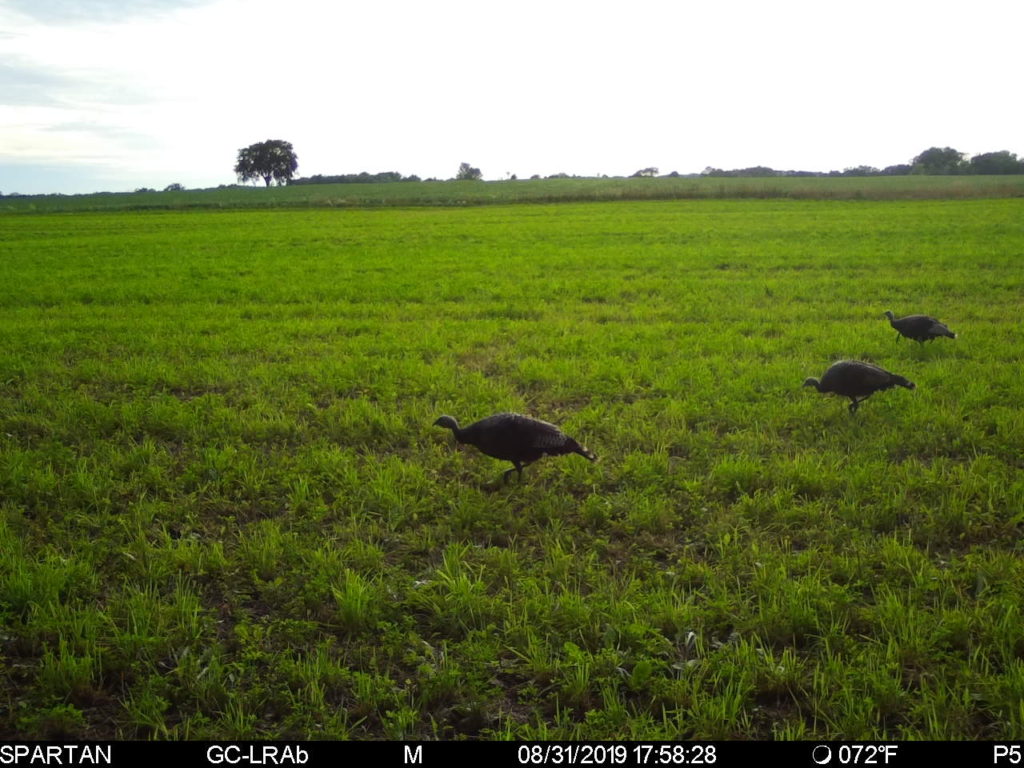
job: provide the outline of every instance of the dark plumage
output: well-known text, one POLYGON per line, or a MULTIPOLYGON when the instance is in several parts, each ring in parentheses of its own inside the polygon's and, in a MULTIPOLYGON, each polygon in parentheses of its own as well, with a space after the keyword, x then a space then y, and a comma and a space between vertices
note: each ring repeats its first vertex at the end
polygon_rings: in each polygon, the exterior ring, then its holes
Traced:
POLYGON ((460 428, 457 421, 451 416, 444 415, 435 420, 434 425, 451 429, 457 442, 471 444, 488 456, 512 462, 514 467, 503 474, 506 484, 511 473, 516 470, 522 480, 522 469, 545 455, 561 455, 575 453, 595 462, 597 457, 574 439, 566 435, 556 426, 547 422, 515 413, 499 413, 476 422, 464 428, 460 428))
POLYGON ((891 326, 898 331, 897 340, 902 336, 922 343, 942 337, 956 338, 957 334, 953 332, 944 324, 933 317, 924 315, 910 315, 900 318, 895 318, 893 311, 886 311, 885 314, 889 319, 891 326))
POLYGON ((804 386, 813 386, 821 393, 834 393, 851 399, 850 412, 856 412, 860 402, 876 392, 898 386, 913 390, 916 385, 903 377, 892 373, 874 364, 858 361, 845 360, 833 363, 819 379, 811 377, 804 380, 804 386))

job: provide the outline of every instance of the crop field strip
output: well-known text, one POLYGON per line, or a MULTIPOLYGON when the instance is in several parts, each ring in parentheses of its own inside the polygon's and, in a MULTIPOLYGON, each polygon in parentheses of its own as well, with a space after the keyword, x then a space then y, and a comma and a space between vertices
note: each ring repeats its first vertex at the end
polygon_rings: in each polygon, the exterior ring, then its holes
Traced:
POLYGON ((142 190, 131 193, 101 193, 82 195, 0 195, 0 212, 53 212, 284 208, 353 208, 410 206, 463 207, 467 206, 612 201, 722 199, 869 200, 889 201, 902 200, 1024 198, 1024 176, 1008 175, 949 176, 911 176, 877 177, 764 177, 559 178, 495 181, 433 181, 384 183, 302 184, 269 188, 233 185, 201 190, 162 191, 142 190))
POLYGON ((543 738, 1024 739, 1024 576, 1020 542, 1024 511, 1024 355, 1020 311, 1024 287, 1024 199, 866 201, 694 200, 333 210, 128 211, 0 216, 0 510, 0 738, 543 738), (508 409, 563 426, 601 459, 544 458, 502 486, 506 464, 454 446, 450 432, 431 425, 443 412, 469 422, 508 409), (845 400, 800 385, 843 357, 873 361, 918 385, 875 394, 851 416, 845 400), (896 338, 883 312, 935 314, 960 334, 923 345, 896 338))

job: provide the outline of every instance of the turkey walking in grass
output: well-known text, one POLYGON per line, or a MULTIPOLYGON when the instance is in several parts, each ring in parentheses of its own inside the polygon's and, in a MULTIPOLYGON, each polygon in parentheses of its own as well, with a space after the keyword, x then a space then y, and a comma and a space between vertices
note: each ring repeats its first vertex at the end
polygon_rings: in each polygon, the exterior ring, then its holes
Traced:
POLYGON ((902 336, 923 343, 939 337, 957 338, 957 334, 953 332, 944 324, 933 317, 919 314, 896 318, 891 310, 884 313, 889 319, 891 326, 898 331, 897 340, 902 336))
POLYGON ((852 399, 849 408, 851 414, 857 410, 859 403, 876 392, 898 386, 913 390, 916 385, 903 377, 873 364, 859 361, 844 360, 833 363, 819 379, 811 377, 805 379, 804 386, 814 386, 820 393, 834 393, 852 399))
POLYGON ((514 413, 499 413, 476 422, 464 428, 460 428, 455 418, 445 415, 438 418, 433 425, 451 429, 457 442, 473 445, 483 453, 491 457, 512 462, 514 467, 503 474, 505 484, 514 470, 522 480, 522 469, 545 455, 562 455, 576 453, 594 462, 598 458, 590 451, 551 423, 514 413))

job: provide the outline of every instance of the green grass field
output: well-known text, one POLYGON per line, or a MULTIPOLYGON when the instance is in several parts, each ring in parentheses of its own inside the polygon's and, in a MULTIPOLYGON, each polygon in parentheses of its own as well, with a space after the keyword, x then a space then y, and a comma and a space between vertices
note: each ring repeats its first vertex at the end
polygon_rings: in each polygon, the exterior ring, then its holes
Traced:
POLYGON ((121 212, 0 216, 0 534, 0 738, 247 738, 1024 739, 1024 560, 1024 428, 1021 319, 1024 199, 817 201, 778 199, 620 202, 408 208, 121 212), (558 423, 601 457, 595 465, 575 456, 545 459, 525 469, 523 483, 499 484, 507 464, 454 448, 450 433, 431 425, 442 412, 468 422, 500 410, 518 410, 558 423), (800 386, 839 358, 869 359, 917 382, 917 390, 879 392, 851 416, 844 401, 800 386), (922 346, 897 339, 882 312, 935 314, 961 335, 922 346))
POLYGON ((162 192, 104 193, 81 195, 0 196, 0 212, 73 212, 92 211, 284 208, 354 208, 408 206, 451 207, 531 203, 711 199, 883 200, 1009 198, 1024 197, 1024 176, 981 175, 977 176, 911 176, 885 177, 793 177, 759 178, 706 177, 694 178, 577 178, 505 181, 443 181, 359 184, 294 185, 281 187, 231 186, 213 189, 162 192))

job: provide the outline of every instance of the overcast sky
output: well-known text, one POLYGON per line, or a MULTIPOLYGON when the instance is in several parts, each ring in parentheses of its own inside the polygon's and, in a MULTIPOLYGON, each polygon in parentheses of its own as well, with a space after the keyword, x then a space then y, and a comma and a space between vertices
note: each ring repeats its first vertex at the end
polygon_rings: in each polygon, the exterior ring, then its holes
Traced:
POLYGON ((387 171, 450 179, 463 160, 481 169, 486 180, 554 173, 625 175, 653 165, 663 173, 767 165, 778 169, 827 170, 903 163, 930 146, 950 146, 969 154, 1001 150, 1024 154, 1021 42, 1024 6, 1020 0, 833 2, 827 0, 537 0, 63 0, 0 0, 0 193, 120 191, 179 183, 191 188, 233 183, 238 148, 270 138, 291 141, 299 158, 298 176, 387 171))

